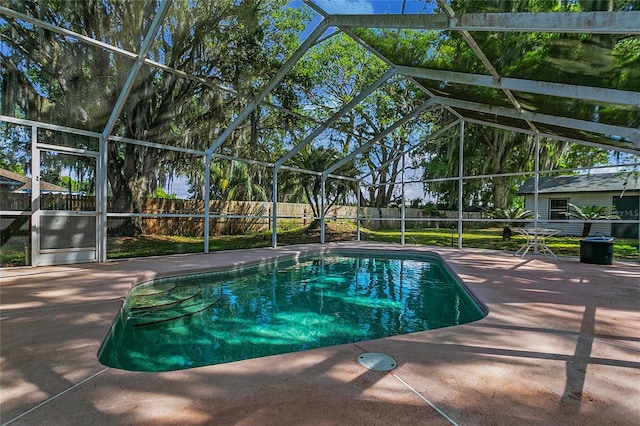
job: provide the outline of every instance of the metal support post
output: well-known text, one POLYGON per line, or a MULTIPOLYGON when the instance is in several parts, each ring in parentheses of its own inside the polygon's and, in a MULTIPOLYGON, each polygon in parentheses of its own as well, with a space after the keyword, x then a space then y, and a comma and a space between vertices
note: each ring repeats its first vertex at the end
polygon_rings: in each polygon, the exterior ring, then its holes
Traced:
POLYGON ((359 241, 361 240, 360 229, 360 221, 361 213, 360 215, 361 203, 360 191, 360 187, 359 183, 356 187, 357 208, 356 213, 356 240, 359 241))
POLYGON ((320 235, 320 243, 323 244, 325 243, 325 206, 326 176, 323 175, 321 182, 321 207, 320 226, 321 230, 320 235))
POLYGON ((272 216, 271 220, 272 226, 272 247, 275 248, 277 247, 277 212, 278 208, 277 197, 278 189, 277 191, 278 171, 278 167, 274 167, 273 170, 272 195, 272 216))
POLYGON ((39 262, 40 240, 40 234, 42 230, 40 223, 40 151, 37 147, 37 134, 38 130, 36 126, 32 126, 31 139, 31 150, 32 162, 31 169, 32 173, 31 204, 31 266, 38 266, 39 262))
POLYGON ((104 137, 99 137, 99 155, 97 159, 96 170, 96 201, 97 215, 96 219, 97 223, 97 262, 106 262, 107 258, 107 191, 108 187, 107 180, 108 154, 108 142, 104 137))
POLYGON ((205 171, 205 178, 203 190, 204 210, 204 253, 209 253, 209 246, 210 224, 210 174, 211 154, 207 153, 204 157, 205 165, 204 169, 205 171))
POLYGON ((534 254, 538 254, 538 221, 539 213, 538 215, 539 205, 539 167, 540 153, 539 140, 540 138, 538 133, 536 133, 535 138, 535 157, 534 168, 535 172, 534 181, 534 248, 534 254))
POLYGON ((462 242, 463 224, 462 220, 463 210, 463 195, 464 187, 463 176, 464 170, 463 166, 464 156, 464 142, 465 122, 463 119, 460 124, 460 139, 459 143, 460 147, 459 152, 459 163, 458 192, 458 248, 462 248, 462 242))
POLYGON ((405 246, 405 234, 406 226, 405 222, 406 218, 405 201, 405 159, 407 155, 403 154, 402 159, 401 182, 401 244, 405 246))

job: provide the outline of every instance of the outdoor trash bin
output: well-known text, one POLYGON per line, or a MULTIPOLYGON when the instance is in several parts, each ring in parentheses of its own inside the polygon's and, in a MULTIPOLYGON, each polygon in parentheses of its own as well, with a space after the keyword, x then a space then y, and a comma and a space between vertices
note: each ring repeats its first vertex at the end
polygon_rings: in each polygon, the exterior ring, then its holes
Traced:
POLYGON ((580 262, 584 263, 608 265, 612 264, 613 256, 613 242, 614 238, 610 237, 590 237, 580 240, 580 262))

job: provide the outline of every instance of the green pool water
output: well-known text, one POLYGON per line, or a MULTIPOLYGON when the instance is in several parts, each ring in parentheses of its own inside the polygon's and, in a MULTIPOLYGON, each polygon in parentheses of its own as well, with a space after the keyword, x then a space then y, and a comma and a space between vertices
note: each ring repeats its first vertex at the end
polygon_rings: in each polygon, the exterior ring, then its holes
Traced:
POLYGON ((485 313, 462 285, 436 257, 400 258, 383 255, 324 254, 231 271, 162 279, 136 286, 129 294, 98 354, 100 362, 107 366, 128 370, 157 372, 183 369, 379 338, 468 323, 484 317, 485 313))

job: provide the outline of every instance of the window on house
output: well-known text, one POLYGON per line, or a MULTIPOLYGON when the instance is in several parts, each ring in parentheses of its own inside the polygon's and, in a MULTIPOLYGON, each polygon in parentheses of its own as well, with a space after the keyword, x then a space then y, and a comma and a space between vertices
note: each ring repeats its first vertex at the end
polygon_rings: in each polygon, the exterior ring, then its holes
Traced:
POLYGON ((569 212, 568 207, 569 199, 565 198, 560 199, 549 199, 549 220, 566 220, 568 219, 565 213, 569 212))

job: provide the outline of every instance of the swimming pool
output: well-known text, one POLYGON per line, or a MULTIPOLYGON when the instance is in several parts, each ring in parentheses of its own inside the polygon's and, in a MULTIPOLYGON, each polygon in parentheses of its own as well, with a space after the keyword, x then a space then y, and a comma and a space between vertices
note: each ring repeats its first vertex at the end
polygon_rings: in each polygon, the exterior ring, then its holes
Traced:
POLYGON ((132 288, 98 354, 99 361, 110 367, 138 371, 170 371, 373 339, 463 324, 483 318, 487 313, 438 257, 422 255, 384 254, 377 252, 333 251, 227 271, 159 279, 132 288))

